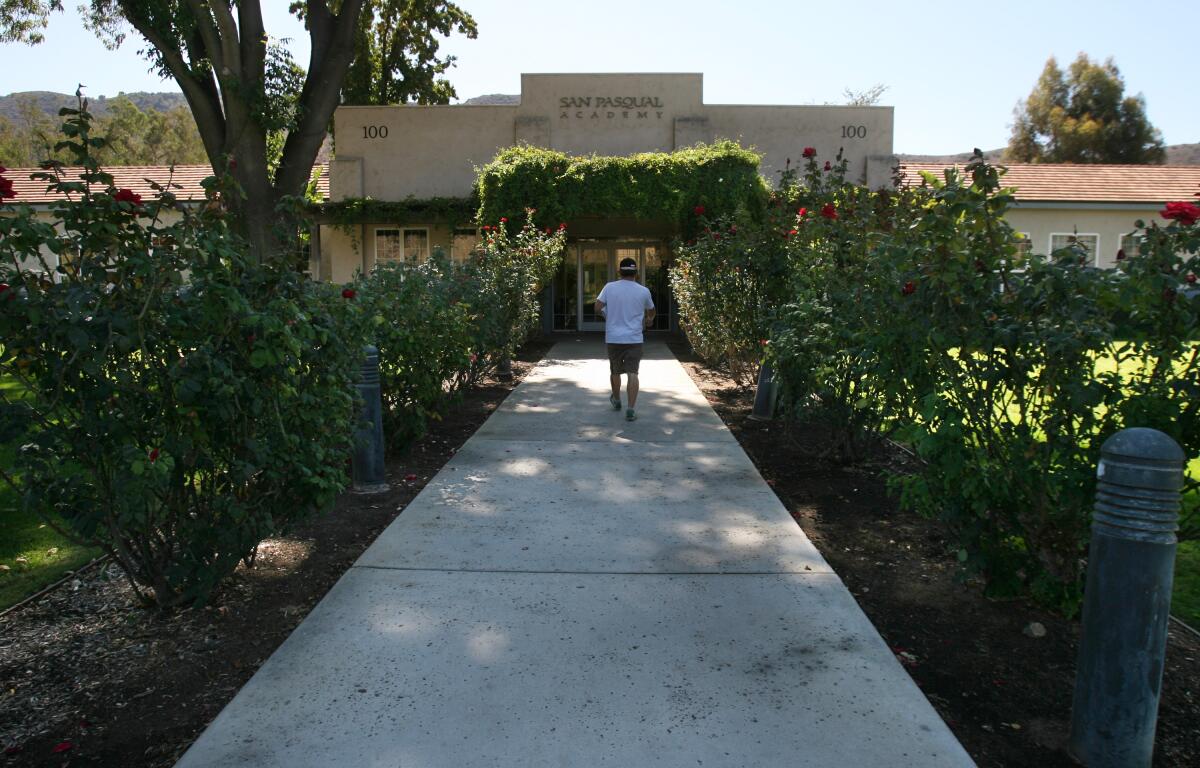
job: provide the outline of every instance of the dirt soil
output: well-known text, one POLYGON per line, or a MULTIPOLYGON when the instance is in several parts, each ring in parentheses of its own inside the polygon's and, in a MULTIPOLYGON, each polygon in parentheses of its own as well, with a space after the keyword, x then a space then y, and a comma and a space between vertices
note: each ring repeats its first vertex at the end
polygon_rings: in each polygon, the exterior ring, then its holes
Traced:
MULTIPOLYGON (((962 582, 950 543, 936 523, 902 510, 885 489, 885 472, 912 469, 911 458, 886 446, 870 461, 858 466, 840 466, 822 458, 827 440, 818 426, 749 421, 754 390, 738 388, 731 379, 701 365, 686 344, 672 344, 673 351, 796 520, 846 584, 901 662, 979 766, 1035 766, 1042 768, 1079 765, 1065 753, 1080 627, 1023 600, 995 601, 983 597, 979 585, 962 582), (1037 639, 1023 632, 1034 621, 1045 627, 1046 635, 1037 639)), ((1194 635, 1171 624, 1153 766, 1196 766, 1200 757, 1200 643, 1194 635)))
POLYGON ((549 343, 528 344, 513 364, 514 382, 489 379, 470 391, 404 455, 388 457, 387 473, 391 491, 375 496, 342 495, 332 513, 317 518, 286 537, 263 542, 253 568, 239 568, 204 609, 190 609, 163 616, 139 608, 116 566, 92 568, 46 597, 0 619, 0 766, 172 766, 185 750, 376 537, 468 439, 549 348, 549 343))

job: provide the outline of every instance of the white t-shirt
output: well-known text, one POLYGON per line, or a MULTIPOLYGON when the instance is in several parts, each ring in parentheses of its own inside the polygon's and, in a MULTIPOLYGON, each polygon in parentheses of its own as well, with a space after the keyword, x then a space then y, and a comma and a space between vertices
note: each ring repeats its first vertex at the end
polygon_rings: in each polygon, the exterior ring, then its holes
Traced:
POLYGON ((607 343, 616 344, 632 344, 643 343, 643 327, 645 311, 655 307, 649 289, 635 281, 622 279, 607 283, 596 299, 605 304, 604 311, 606 322, 605 334, 607 343))

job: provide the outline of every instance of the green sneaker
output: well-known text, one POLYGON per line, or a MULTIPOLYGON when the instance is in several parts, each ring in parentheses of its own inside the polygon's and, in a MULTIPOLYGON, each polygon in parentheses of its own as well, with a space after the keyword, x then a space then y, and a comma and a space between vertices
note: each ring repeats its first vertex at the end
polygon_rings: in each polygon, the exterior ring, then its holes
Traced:
POLYGON ((626 409, 625 416, 626 421, 636 421, 637 417, 635 410, 631 408, 626 409))
POLYGON ((619 397, 614 395, 610 395, 610 402, 614 411, 619 411, 621 408, 621 402, 619 397))

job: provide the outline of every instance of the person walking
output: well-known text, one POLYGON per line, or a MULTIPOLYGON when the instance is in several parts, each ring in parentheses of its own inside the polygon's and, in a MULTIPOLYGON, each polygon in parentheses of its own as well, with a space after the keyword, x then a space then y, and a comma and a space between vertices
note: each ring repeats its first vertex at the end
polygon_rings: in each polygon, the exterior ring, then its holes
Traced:
POLYGON ((633 258, 624 258, 619 265, 620 279, 606 284, 597 297, 595 304, 596 313, 606 317, 605 335, 610 368, 611 404, 615 412, 622 408, 620 396, 622 373, 627 376, 628 406, 624 415, 628 422, 636 419, 636 406, 639 390, 639 370, 644 340, 642 331, 650 326, 655 316, 656 310, 649 290, 637 282, 638 266, 633 258))

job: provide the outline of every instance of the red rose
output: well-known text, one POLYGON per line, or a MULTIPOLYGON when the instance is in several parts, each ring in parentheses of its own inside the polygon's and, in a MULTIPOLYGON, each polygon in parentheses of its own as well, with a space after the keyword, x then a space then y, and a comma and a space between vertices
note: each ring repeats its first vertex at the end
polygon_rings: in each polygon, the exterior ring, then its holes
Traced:
POLYGON ((121 188, 113 195, 113 199, 118 202, 122 202, 129 203, 136 207, 142 205, 142 198, 131 190, 126 188, 121 188))
POLYGON ((1173 303, 1176 298, 1176 291, 1171 288, 1167 288, 1163 290, 1162 295, 1163 300, 1169 304, 1173 303))
POLYGON ((1163 218, 1176 220, 1185 226, 1190 226, 1196 223, 1200 218, 1200 207, 1188 202, 1168 202, 1163 210, 1159 213, 1163 218))
POLYGON ((1116 254, 1116 258, 1118 261, 1123 260, 1127 257, 1123 249, 1119 249, 1116 254))
POLYGON ((416 474, 410 473, 405 476, 405 481, 410 483, 414 482, 418 479, 416 474))
POLYGON ((565 230, 567 227, 566 223, 560 223, 557 230, 561 231, 565 230))
POLYGON ((912 281, 907 281, 902 288, 902 294, 906 296, 911 295, 916 291, 916 284, 912 281))
POLYGON ((736 234, 738 230, 736 225, 731 225, 729 230, 731 234, 736 234))
POLYGON ((1185 277, 1186 282, 1190 284, 1195 284, 1197 281, 1197 276, 1193 273, 1189 272, 1185 277))
POLYGON ((838 216, 835 206, 831 203, 825 203, 819 214, 823 217, 830 220, 837 220, 838 216))
POLYGON ((6 294, 11 288, 10 284, 4 283, 0 283, 0 296, 6 294))
POLYGON ((806 207, 802 207, 797 210, 797 217, 802 218, 807 215, 808 212, 806 207))
POLYGON ((824 171, 828 172, 829 171, 831 170, 831 165, 830 161, 826 161, 824 165, 824 171))
POLYGON ((696 216, 700 216, 704 215, 706 208, 702 205, 698 205, 693 208, 693 211, 696 216))
POLYGON ((764 347, 768 345, 769 344, 769 340, 765 339, 761 339, 763 340, 760 340, 760 345, 764 347))
POLYGON ((812 158, 816 156, 816 151, 814 147, 806 147, 803 149, 802 156, 807 159, 812 158))
MULTIPOLYGON (((0 177, 0 200, 16 197, 13 181, 4 177, 0 177)), ((7 170, 0 166, 0 174, 7 170)))
POLYGON ((356 291, 351 288, 346 288, 341 292, 341 296, 345 299, 354 299, 356 296, 356 291))
POLYGON ((238 166, 236 159, 231 157, 228 162, 228 166, 230 170, 236 170, 238 166))
POLYGON ((149 451, 148 457, 150 462, 154 463, 158 460, 160 453, 158 448, 154 448, 149 451))
POLYGON ((501 217, 499 220, 500 223, 503 224, 507 223, 508 219, 505 217, 501 217))
POLYGON ((794 228, 788 231, 785 235, 785 237, 787 237, 798 234, 798 230, 794 228))

